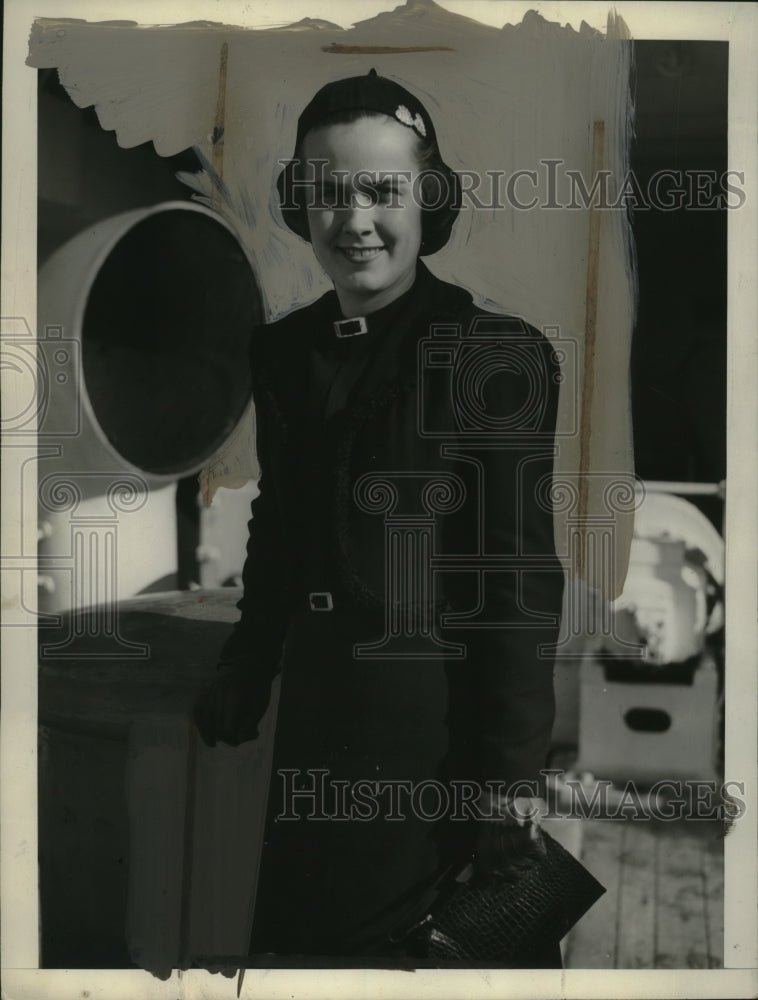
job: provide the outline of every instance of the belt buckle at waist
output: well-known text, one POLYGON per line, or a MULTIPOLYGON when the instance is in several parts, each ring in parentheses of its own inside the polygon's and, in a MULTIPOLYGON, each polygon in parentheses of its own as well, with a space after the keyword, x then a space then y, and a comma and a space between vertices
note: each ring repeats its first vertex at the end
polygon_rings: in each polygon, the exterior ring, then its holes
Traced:
POLYGON ((309 606, 311 611, 329 611, 333 610, 333 600, 331 592, 311 592, 308 597, 309 606))

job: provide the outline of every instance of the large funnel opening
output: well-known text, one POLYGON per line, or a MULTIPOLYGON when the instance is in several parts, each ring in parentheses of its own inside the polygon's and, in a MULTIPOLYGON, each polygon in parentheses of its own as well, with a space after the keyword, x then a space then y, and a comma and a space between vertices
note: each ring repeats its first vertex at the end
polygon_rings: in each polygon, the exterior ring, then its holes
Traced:
POLYGON ((184 474, 199 467, 224 442, 243 413, 250 396, 247 350, 251 328, 262 319, 260 295, 250 264, 233 234, 221 223, 203 212, 173 208, 143 217, 119 239, 99 269, 89 291, 81 332, 84 387, 101 430, 120 457, 143 471, 159 475, 184 474))

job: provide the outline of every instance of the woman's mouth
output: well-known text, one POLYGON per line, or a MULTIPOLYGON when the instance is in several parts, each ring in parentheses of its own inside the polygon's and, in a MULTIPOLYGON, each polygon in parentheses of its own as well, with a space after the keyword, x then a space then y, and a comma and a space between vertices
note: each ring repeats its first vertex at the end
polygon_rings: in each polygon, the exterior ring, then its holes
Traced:
POLYGON ((361 247, 339 246, 337 248, 342 255, 349 261, 353 263, 361 263, 369 261, 378 256, 384 248, 383 246, 361 247))

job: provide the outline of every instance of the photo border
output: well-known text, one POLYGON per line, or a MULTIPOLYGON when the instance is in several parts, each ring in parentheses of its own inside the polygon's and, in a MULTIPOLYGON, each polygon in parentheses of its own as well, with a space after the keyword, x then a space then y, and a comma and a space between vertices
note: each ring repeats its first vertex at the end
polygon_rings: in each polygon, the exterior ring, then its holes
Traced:
MULTIPOLYGON (((729 42, 729 167, 744 172, 745 205, 728 216, 728 294, 726 568, 726 724, 725 779, 744 781, 747 809, 725 839, 725 945, 723 970, 575 970, 553 971, 419 970, 413 973, 378 970, 246 970, 241 997, 425 997, 444 998, 508 996, 621 997, 753 997, 758 990, 757 820, 756 708, 758 704, 758 637, 755 624, 758 578, 755 511, 758 497, 758 410, 756 282, 758 214, 755 210, 757 179, 758 9, 753 4, 619 2, 614 6, 635 39, 725 40, 729 42)), ((75 996, 113 1000, 120 997, 237 996, 237 982, 199 970, 176 972, 164 982, 141 970, 38 970, 36 631, 33 627, 2 627, 2 724, 0 728, 1 794, 0 859, 3 995, 9 998, 75 996)), ((3 333, 10 318, 24 319, 30 331, 36 330, 37 71, 25 65, 30 28, 37 17, 75 17, 90 21, 131 20, 155 25, 209 20, 247 27, 270 27, 292 23, 305 16, 329 18, 345 27, 398 5, 391 0, 281 0, 278 4, 257 0, 171 0, 107 2, 100 0, 6 0, 4 25, 2 303, 3 333)), ((14 568, 10 553, 35 551, 37 509, 19 516, 19 484, 23 474, 28 497, 36 495, 33 442, 28 446, 4 445, 2 459, 2 570, 14 568)), ((443 8, 491 24, 518 23, 526 11, 536 9, 544 18, 578 27, 582 21, 604 32, 610 3, 526 3, 497 0, 439 0, 443 8)), ((11 372, 3 371, 2 415, 19 412, 21 386, 11 372)), ((11 613, 20 599, 12 592, 3 595, 3 615, 11 613)))

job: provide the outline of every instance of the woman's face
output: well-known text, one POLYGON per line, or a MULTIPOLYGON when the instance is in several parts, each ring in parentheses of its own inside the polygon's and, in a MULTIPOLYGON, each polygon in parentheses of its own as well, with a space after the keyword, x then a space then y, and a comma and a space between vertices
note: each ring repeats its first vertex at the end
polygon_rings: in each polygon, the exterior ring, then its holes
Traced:
POLYGON ((422 232, 422 210, 412 193, 420 187, 413 182, 419 173, 416 135, 412 130, 387 116, 364 117, 352 123, 330 125, 309 131, 303 143, 303 158, 307 161, 326 161, 324 165, 305 162, 305 178, 316 177, 315 198, 309 198, 317 206, 306 209, 313 251, 335 286, 343 313, 348 316, 365 315, 390 303, 413 285, 422 232))

